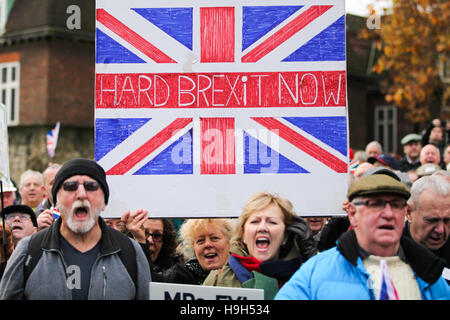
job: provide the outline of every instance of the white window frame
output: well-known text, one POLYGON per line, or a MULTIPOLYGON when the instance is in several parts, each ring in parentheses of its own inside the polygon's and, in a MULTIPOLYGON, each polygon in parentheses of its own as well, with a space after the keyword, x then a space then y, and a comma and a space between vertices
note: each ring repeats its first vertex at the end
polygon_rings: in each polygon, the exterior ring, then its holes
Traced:
POLYGON ((20 62, 9 62, 7 63, 0 63, 0 103, 2 103, 6 106, 7 114, 7 125, 10 126, 19 125, 19 115, 20 79, 20 62), (15 80, 12 79, 12 71, 15 67, 15 80), (6 78, 4 83, 4 70, 6 70, 6 78), (14 102, 12 96, 14 91, 14 102))
POLYGON ((397 131, 398 127, 397 122, 397 108, 392 105, 381 105, 375 106, 374 115, 374 131, 375 140, 379 142, 383 148, 383 153, 397 153, 397 131), (391 137, 389 137, 389 126, 392 126, 392 130, 391 137), (389 111, 392 111, 392 118, 388 118, 389 111), (380 114, 384 115, 381 120, 380 114))
POLYGON ((450 84, 450 55, 446 55, 444 59, 440 59, 439 70, 439 75, 441 79, 444 83, 450 84))

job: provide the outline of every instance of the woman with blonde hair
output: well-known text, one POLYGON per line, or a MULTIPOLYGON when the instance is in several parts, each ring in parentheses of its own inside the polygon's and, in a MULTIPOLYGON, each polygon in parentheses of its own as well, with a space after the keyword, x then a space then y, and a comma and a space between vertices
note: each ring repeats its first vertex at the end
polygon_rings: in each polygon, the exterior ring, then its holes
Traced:
POLYGON ((182 253, 185 259, 185 263, 180 263, 163 272, 152 272, 152 281, 176 283, 201 285, 211 270, 219 269, 227 262, 229 253, 229 245, 232 234, 232 225, 229 219, 186 219, 179 230, 180 238, 182 242, 178 248, 182 253))
POLYGON ((265 192, 259 192, 252 196, 245 206, 236 226, 236 233, 231 242, 230 256, 228 262, 221 269, 211 271, 203 284, 213 286, 238 287, 264 289, 264 299, 273 299, 281 285, 288 280, 291 276, 301 265, 305 261, 316 253, 311 231, 307 223, 300 217, 295 214, 292 203, 287 199, 265 192))

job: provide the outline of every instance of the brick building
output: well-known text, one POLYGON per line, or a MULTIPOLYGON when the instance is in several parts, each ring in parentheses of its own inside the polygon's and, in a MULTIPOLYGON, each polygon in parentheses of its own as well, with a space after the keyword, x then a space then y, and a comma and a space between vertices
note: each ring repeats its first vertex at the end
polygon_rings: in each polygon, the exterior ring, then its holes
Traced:
MULTIPOLYGON (((348 105, 350 145, 353 149, 363 150, 368 142, 376 140, 381 143, 385 152, 404 155, 400 141, 405 135, 412 132, 419 133, 426 127, 428 123, 414 124, 406 118, 406 112, 386 102, 378 84, 380 77, 371 71, 378 55, 374 42, 360 39, 358 37, 359 31, 366 27, 366 18, 348 14, 346 16, 347 57, 348 105)), ((439 117, 441 110, 440 102, 436 101, 429 107, 432 118, 439 117)))
POLYGON ((93 157, 94 85, 94 67, 95 1, 87 0, 75 1, 80 9, 80 27, 70 30, 67 26, 67 21, 74 12, 67 9, 75 2, 71 0, 16 0, 4 1, 1 7, 8 10, 7 21, 0 39, 0 73, 1 77, 0 98, 9 111, 8 118, 9 147, 11 176, 18 182, 21 172, 29 168, 42 171, 49 161, 62 162, 72 157, 93 157), (58 121, 62 122, 55 156, 52 160, 47 155, 45 135, 58 121))

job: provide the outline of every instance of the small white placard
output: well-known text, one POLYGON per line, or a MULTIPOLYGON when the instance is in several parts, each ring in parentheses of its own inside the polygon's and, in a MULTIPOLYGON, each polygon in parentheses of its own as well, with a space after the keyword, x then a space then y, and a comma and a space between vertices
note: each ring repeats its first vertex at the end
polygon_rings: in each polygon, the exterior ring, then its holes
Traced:
POLYGON ((447 280, 450 280, 450 269, 448 268, 444 268, 442 275, 443 278, 447 280))

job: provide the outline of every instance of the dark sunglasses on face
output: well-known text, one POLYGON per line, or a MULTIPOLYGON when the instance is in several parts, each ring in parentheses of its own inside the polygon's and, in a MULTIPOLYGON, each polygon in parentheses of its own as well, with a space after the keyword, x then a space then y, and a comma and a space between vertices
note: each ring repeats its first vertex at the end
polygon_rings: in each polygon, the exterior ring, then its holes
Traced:
MULTIPOLYGON (((80 183, 77 181, 67 181, 69 182, 64 182, 62 185, 63 190, 68 191, 75 191, 77 190, 80 183)), ((94 181, 86 181, 82 183, 86 191, 94 191, 98 190, 100 186, 99 186, 98 182, 94 181)))
POLYGON ((149 231, 145 231, 146 238, 147 238, 151 236, 154 242, 162 242, 164 237, 163 234, 159 233, 152 233, 154 234, 147 232, 149 231))

